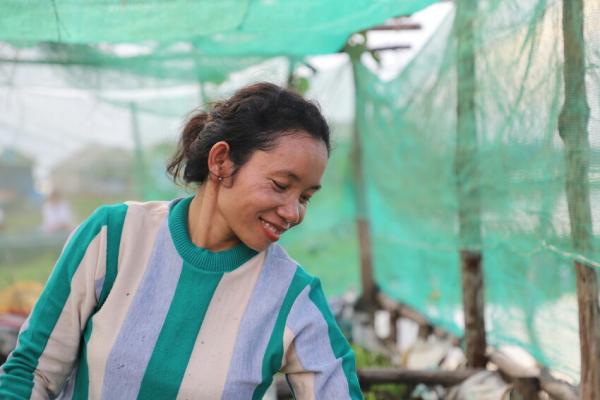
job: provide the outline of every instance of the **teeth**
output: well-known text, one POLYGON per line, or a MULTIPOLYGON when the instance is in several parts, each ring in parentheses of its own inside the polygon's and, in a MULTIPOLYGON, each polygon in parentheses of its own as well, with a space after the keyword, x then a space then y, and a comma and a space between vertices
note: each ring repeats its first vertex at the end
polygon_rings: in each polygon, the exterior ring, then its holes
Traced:
POLYGON ((263 225, 276 234, 280 234, 281 232, 273 225, 268 222, 261 219, 261 221, 263 224, 263 225))

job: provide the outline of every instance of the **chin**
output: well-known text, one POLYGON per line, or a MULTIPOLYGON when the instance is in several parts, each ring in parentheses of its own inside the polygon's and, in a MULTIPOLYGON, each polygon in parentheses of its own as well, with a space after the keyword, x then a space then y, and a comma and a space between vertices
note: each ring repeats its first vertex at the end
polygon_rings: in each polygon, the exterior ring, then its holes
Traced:
POLYGON ((269 247, 270 244, 258 245, 254 245, 246 244, 247 246, 258 253, 259 253, 265 250, 269 247))
POLYGON ((271 243, 271 242, 266 241, 248 240, 242 240, 243 243, 248 247, 258 252, 261 252, 268 248, 271 243))

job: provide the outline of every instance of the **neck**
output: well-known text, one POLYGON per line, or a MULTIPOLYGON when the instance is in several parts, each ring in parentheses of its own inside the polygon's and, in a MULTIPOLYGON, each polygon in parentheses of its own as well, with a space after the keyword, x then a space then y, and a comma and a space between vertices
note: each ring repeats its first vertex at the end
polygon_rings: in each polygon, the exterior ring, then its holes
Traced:
POLYGON ((229 227, 219 210, 217 204, 218 193, 220 186, 208 180, 197 191, 195 196, 189 206, 188 221, 188 228, 191 241, 197 246, 213 251, 213 252, 225 250, 239 244, 239 241, 229 227))

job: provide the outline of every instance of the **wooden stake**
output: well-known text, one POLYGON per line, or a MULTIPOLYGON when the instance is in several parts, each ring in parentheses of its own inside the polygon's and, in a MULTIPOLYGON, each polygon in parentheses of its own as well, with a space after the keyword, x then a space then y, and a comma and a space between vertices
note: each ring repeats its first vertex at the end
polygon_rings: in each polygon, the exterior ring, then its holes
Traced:
POLYGON ((476 75, 473 24, 473 15, 477 9, 477 0, 458 0, 454 26, 457 42, 457 139, 455 161, 455 170, 457 186, 459 234, 461 246, 460 255, 465 325, 465 334, 467 365, 474 368, 486 366, 486 344, 484 314, 484 289, 483 280, 481 247, 480 204, 477 135, 475 112, 476 75))
MULTIPOLYGON (((373 274, 373 264, 372 245, 366 193, 366 188, 362 157, 362 149, 358 125, 358 119, 356 116, 353 129, 352 170, 355 193, 356 209, 356 222, 359 244, 362 294, 357 304, 357 308, 367 311, 372 319, 374 311, 376 307, 376 299, 377 289, 373 274)), ((353 74, 355 85, 355 93, 358 93, 358 80, 357 67, 360 62, 360 56, 365 48, 353 52, 347 51, 350 56, 353 68, 353 74)), ((360 112, 358 94, 356 94, 355 105, 356 110, 355 115, 358 116, 360 112)))
MULTIPOLYGON (((578 253, 585 255, 591 253, 592 226, 588 176, 590 148, 588 138, 589 107, 587 101, 585 81, 585 46, 583 34, 584 15, 583 10, 583 0, 563 0, 562 5, 563 14, 562 18, 563 30, 565 100, 559 118, 559 133, 565 145, 566 165, 566 190, 573 246, 578 253)), ((581 359, 581 398, 587 400, 600 399, 600 318, 597 275, 595 270, 581 262, 575 261, 579 315, 579 328, 581 359)))

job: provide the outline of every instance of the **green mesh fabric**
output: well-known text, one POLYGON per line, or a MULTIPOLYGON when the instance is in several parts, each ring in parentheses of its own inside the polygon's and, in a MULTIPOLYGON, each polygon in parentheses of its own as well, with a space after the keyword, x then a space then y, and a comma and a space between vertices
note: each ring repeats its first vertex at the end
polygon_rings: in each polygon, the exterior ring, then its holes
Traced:
POLYGON ((579 375, 579 355, 574 260, 578 257, 597 269, 600 265, 600 216, 597 209, 600 199, 600 51, 600 7, 597 2, 585 2, 585 33, 588 101, 590 106, 589 139, 591 145, 589 179, 593 226, 592 244, 596 251, 578 253, 572 245, 565 188, 566 172, 564 145, 558 134, 558 117, 563 101, 563 56, 560 1, 504 2, 481 2, 479 14, 474 13, 476 69, 476 97, 477 141, 469 144, 476 149, 477 156, 469 160, 469 167, 479 170, 477 182, 456 174, 457 119, 456 36, 452 34, 452 19, 448 19, 421 52, 401 74, 391 81, 383 82, 360 64, 357 68, 357 120, 365 155, 365 174, 368 178, 368 201, 373 234, 376 279, 386 293, 419 309, 439 324, 458 334, 462 332, 461 284, 458 250, 464 246, 482 250, 484 267, 487 335, 491 344, 517 344, 527 349, 541 361, 575 378, 579 375), (461 243, 458 233, 457 181, 480 190, 481 210, 477 217, 481 222, 482 242, 461 243))
POLYGON ((195 40, 203 54, 217 55, 298 54, 315 54, 335 52, 340 50, 351 33, 376 25, 393 16, 410 14, 432 4, 436 0, 380 0, 334 1, 302 0, 284 1, 268 0, 258 1, 240 0, 198 1, 176 0, 167 1, 151 0, 95 0, 84 3, 74 0, 55 0, 51 2, 8 0, 1 5, 0 40, 28 42, 48 41, 83 44, 156 41, 162 43, 195 40))
MULTIPOLYGON (((465 44, 476 51, 475 93, 476 139, 467 144, 476 152, 465 168, 478 171, 478 179, 456 175, 457 118, 456 37, 451 13, 405 69, 393 79, 385 82, 363 64, 355 63, 356 123, 362 146, 376 281, 389 296, 410 305, 458 336, 463 332, 459 250, 465 247, 482 251, 485 282, 487 336, 492 345, 513 344, 521 346, 551 368, 578 379, 579 355, 574 259, 598 269, 600 262, 600 2, 584 0, 587 101, 589 105, 589 186, 591 206, 591 251, 579 252, 572 244, 565 185, 566 173, 564 145, 558 134, 558 118, 564 99, 561 0, 481 0, 468 16, 474 19, 474 40, 465 44), (481 223, 481 237, 459 237, 457 182, 480 192, 481 210, 470 216, 481 223)), ((32 52, 33 63, 1 63, 0 76, 9 98, 4 104, 7 113, 0 117, 0 127, 12 129, 14 139, 1 142, 43 147, 49 159, 56 149, 125 141, 131 157, 126 175, 136 182, 135 190, 121 195, 152 199, 182 195, 164 177, 164 161, 172 151, 183 117, 194 107, 231 93, 240 82, 231 76, 258 66, 261 74, 250 75, 285 85, 290 68, 269 57, 282 54, 297 62, 307 55, 341 51, 349 35, 398 15, 414 12, 434 2, 429 0, 329 1, 91 1, 57 0, 50 2, 10 0, 0 3, 0 39, 32 52), (26 103, 28 113, 17 124, 7 118, 26 103), (95 98, 94 109, 81 109, 80 99, 95 98), (54 88, 48 76, 61 78, 54 88), (135 52, 122 51, 133 42, 135 52)), ((311 272, 321 277, 328 296, 360 289, 350 131, 334 125, 335 146, 321 191, 313 198, 304 225, 286 234, 283 242, 290 254, 311 272)), ((101 179, 99 168, 91 168, 87 181, 101 179)), ((334 81, 329 90, 338 90, 334 81)))

